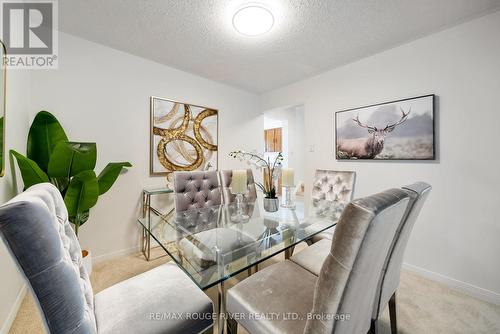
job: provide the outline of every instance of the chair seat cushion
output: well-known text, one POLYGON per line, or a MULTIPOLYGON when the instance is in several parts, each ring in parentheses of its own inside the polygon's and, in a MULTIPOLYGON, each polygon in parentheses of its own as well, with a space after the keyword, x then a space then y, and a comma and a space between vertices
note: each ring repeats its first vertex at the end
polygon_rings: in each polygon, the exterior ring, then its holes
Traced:
POLYGON ((222 256, 256 241, 246 234, 230 228, 215 228, 200 232, 188 237, 186 237, 179 241, 179 247, 182 251, 183 255, 190 263, 194 263, 203 269, 207 268, 217 263, 217 249, 222 256))
POLYGON ((119 283, 102 291, 95 295, 95 310, 98 332, 99 334, 118 333, 124 334, 131 333, 153 334, 160 333, 199 333, 213 324, 212 317, 213 308, 211 300, 185 274, 176 264, 168 263, 119 283))
POLYGON ((316 235, 311 238, 312 242, 315 243, 321 240, 326 239, 331 241, 333 239, 333 235, 335 230, 335 227, 332 227, 316 235))
POLYGON ((314 243, 319 241, 323 239, 327 239, 332 240, 333 238, 333 234, 335 230, 335 226, 331 227, 332 228, 324 229, 327 227, 332 225, 332 221, 328 220, 321 220, 319 219, 313 223, 305 228, 306 233, 311 234, 318 231, 323 230, 323 231, 311 237, 311 241, 314 243))
POLYGON ((290 261, 284 261, 267 267, 239 283, 227 291, 227 311, 250 333, 303 333, 308 315, 312 308, 314 293, 317 277, 301 267, 290 261), (298 319, 292 319, 294 315, 298 315, 298 319))
POLYGON ((291 257, 291 261, 292 261, 317 276, 319 276, 320 271, 324 261, 328 255, 331 249, 331 245, 332 241, 328 239, 323 239, 295 254, 291 257))

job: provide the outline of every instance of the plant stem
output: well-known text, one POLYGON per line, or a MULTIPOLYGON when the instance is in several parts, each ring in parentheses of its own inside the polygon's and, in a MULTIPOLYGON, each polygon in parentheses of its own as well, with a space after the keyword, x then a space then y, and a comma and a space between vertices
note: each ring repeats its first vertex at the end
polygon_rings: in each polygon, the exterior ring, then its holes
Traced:
POLYGON ((83 218, 80 213, 77 213, 73 223, 75 227, 75 233, 78 238, 78 236, 79 228, 83 221, 83 218))

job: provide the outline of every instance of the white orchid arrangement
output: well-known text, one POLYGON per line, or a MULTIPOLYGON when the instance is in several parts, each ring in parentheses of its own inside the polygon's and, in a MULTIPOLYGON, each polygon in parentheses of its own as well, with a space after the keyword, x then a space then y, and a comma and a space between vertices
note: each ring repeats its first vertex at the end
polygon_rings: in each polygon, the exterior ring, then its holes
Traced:
POLYGON ((229 156, 242 161, 246 161, 248 165, 252 166, 259 171, 264 170, 264 179, 263 183, 255 182, 255 183, 261 190, 264 194, 266 198, 277 198, 276 193, 276 188, 275 181, 280 177, 281 171, 283 156, 281 152, 278 153, 273 162, 268 157, 267 161, 260 155, 239 150, 230 152, 229 156))

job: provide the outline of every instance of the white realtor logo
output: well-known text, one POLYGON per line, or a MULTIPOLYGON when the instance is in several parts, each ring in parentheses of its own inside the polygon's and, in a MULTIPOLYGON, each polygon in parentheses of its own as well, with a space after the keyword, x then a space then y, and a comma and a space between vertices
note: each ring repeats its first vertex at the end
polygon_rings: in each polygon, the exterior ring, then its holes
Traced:
POLYGON ((16 0, 2 1, 1 9, 2 29, 2 40, 5 45, 7 53, 3 63, 10 68, 57 68, 57 4, 56 0, 35 1, 31 2, 16 0))
POLYGON ((24 36, 25 32, 24 25, 25 25, 24 20, 25 18, 24 11, 28 11, 28 25, 27 23, 28 43, 27 48, 49 48, 49 46, 40 39, 36 34, 37 28, 41 27, 44 20, 42 13, 39 9, 12 9, 10 12, 11 21, 10 22, 10 48, 25 48, 25 40, 24 36))

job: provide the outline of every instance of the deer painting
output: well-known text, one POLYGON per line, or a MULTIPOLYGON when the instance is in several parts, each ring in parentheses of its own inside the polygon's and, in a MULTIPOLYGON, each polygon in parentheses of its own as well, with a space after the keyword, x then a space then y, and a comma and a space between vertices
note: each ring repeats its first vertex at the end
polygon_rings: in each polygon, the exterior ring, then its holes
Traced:
POLYGON ((337 145, 337 151, 340 151, 350 158, 367 159, 374 159, 377 155, 381 153, 384 147, 384 143, 385 137, 397 127, 406 121, 411 110, 411 107, 406 114, 403 109, 400 108, 402 116, 400 120, 392 124, 387 124, 384 128, 380 129, 374 126, 370 126, 361 122, 359 119, 359 113, 355 118, 351 119, 359 126, 367 129, 369 136, 365 138, 343 139, 338 140, 337 145))

